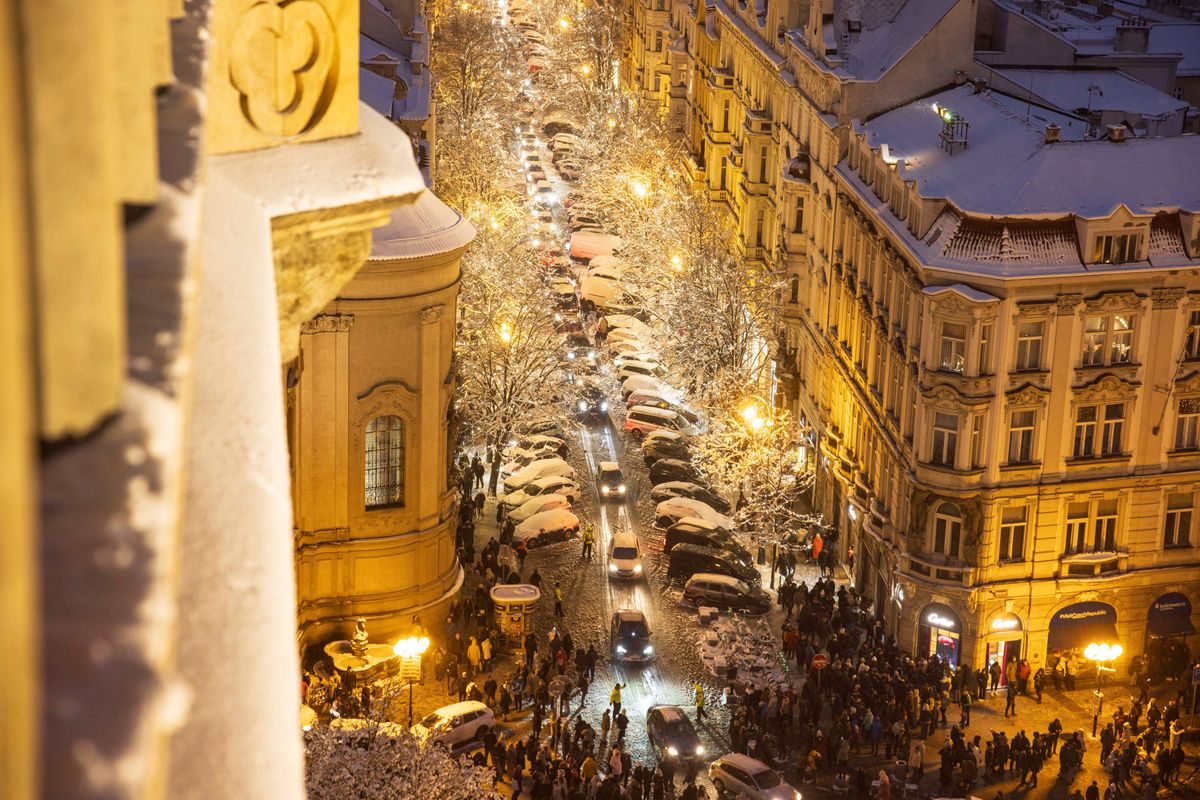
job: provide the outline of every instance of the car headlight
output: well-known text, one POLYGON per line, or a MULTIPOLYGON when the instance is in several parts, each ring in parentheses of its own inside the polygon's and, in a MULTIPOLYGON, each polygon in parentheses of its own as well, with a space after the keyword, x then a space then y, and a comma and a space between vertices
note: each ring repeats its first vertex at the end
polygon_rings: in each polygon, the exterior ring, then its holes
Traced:
POLYGON ((609 566, 609 571, 614 573, 618 571, 618 569, 615 563, 610 563, 609 566))
POLYGON ((626 492, 626 486, 622 483, 618 488, 618 493, 621 494, 625 494, 626 492))
POLYGON ((564 319, 561 313, 555 313, 554 318, 556 322, 560 322, 564 319))
POLYGON ((608 405, 607 401, 602 400, 599 404, 599 410, 605 413, 608 409, 608 405))
POLYGON ((703 755, 705 752, 705 748, 702 744, 698 744, 695 751, 697 755, 703 755))
POLYGON ((607 486, 601 486, 601 491, 603 495, 608 495, 610 492, 610 488, 607 486))
POLYGON ((678 756, 678 750, 674 746, 670 746, 666 749, 668 754, 673 757, 678 756))
POLYGON ((578 409, 582 412, 587 410, 587 403, 581 399, 578 403, 578 409))
POLYGON ((575 360, 576 356, 575 352, 573 350, 569 350, 567 353, 567 359, 570 360, 575 360))
POLYGON ((649 655, 653 653, 653 645, 646 645, 643 649, 643 655, 649 655))
POLYGON ((618 645, 616 649, 617 653, 622 655, 627 653, 627 649, 622 645, 618 645))
POLYGON ((643 569, 641 564, 635 564, 633 568, 633 572, 636 574, 641 574, 642 570, 643 569))

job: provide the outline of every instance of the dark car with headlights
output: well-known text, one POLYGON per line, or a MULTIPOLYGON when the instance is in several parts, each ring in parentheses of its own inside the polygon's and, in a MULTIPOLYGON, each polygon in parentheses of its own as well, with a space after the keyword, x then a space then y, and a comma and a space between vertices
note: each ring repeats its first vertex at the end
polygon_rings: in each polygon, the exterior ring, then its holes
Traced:
POLYGON ((658 758, 663 761, 672 760, 694 760, 704 757, 705 749, 699 738, 691 721, 679 706, 665 705, 650 706, 647 712, 647 726, 649 742, 654 746, 658 758))
POLYGON ((648 661, 654 658, 654 649, 650 641, 650 631, 644 612, 633 609, 622 609, 613 613, 611 622, 610 639, 611 650, 614 659, 625 661, 648 661))
POLYGON ((609 422, 609 406, 607 396, 600 387, 586 379, 581 381, 578 395, 575 401, 575 410, 580 420, 584 422, 609 422))

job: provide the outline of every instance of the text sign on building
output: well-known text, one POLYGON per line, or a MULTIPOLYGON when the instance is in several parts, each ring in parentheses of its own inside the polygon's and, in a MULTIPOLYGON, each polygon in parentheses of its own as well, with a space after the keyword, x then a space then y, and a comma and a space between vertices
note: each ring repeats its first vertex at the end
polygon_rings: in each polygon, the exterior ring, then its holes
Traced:
POLYGON ((1068 626, 1106 622, 1116 624, 1116 613, 1112 606, 1098 602, 1085 602, 1074 604, 1063 609, 1052 616, 1050 626, 1068 626))

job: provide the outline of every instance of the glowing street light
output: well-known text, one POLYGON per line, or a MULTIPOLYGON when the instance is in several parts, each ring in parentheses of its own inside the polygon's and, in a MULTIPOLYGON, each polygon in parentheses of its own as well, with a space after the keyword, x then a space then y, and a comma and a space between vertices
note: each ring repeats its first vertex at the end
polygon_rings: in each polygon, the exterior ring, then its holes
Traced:
POLYGON ((682 259, 677 253, 671 257, 671 262, 673 269, 677 272, 682 272, 682 259))
POLYGON ((616 127, 617 123, 616 119, 610 116, 607 120, 607 124, 608 128, 613 129, 616 127))
POLYGON ((580 71, 582 75, 586 76, 590 75, 591 70, 589 64, 584 64, 580 66, 580 71))
POLYGON ((499 337, 502 343, 506 345, 510 344, 513 337, 513 330, 511 324, 507 322, 503 322, 499 329, 499 337))
POLYGON ((409 704, 408 725, 410 729, 413 725, 413 685, 420 678, 421 670, 421 657, 428 649, 430 645, 429 637, 410 637, 397 641, 393 647, 393 652, 402 659, 402 672, 408 678, 409 688, 409 704))
POLYGON ((647 195, 649 191, 649 188, 645 182, 641 181, 634 181, 631 187, 634 194, 640 199, 644 199, 647 195))
POLYGON ((570 25, 570 20, 564 17, 558 20, 558 25, 561 30, 565 31, 569 29, 570 25))
POLYGON ((1120 644, 1090 643, 1084 649, 1085 658, 1095 663, 1097 687, 1094 693, 1093 737, 1097 736, 1098 718, 1102 710, 1104 695, 1100 690, 1101 684, 1101 676, 1104 671, 1113 671, 1112 667, 1105 667, 1103 663, 1112 661, 1120 657, 1123 652, 1123 648, 1120 644))

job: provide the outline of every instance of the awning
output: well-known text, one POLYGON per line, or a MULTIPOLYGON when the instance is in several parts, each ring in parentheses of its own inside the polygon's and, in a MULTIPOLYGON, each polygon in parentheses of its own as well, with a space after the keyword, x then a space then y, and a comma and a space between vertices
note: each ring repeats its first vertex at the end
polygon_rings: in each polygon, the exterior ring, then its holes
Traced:
POLYGON ((1196 630, 1191 621, 1192 605, 1186 595, 1178 592, 1163 594, 1151 606, 1148 613, 1147 631, 1151 637, 1159 637, 1184 636, 1194 634, 1196 630))
POLYGON ((1046 648, 1051 651, 1073 649, 1082 649, 1091 643, 1118 643, 1117 631, 1114 624, 1107 622, 1097 622, 1093 623, 1056 627, 1050 629, 1046 648))
POLYGON ((1197 631, 1188 617, 1170 617, 1160 619, 1149 620, 1147 629, 1150 636, 1159 638, 1166 637, 1191 635, 1197 631))

